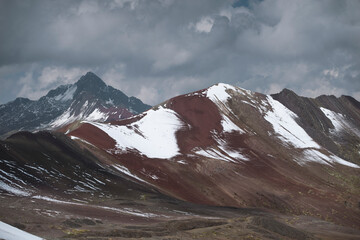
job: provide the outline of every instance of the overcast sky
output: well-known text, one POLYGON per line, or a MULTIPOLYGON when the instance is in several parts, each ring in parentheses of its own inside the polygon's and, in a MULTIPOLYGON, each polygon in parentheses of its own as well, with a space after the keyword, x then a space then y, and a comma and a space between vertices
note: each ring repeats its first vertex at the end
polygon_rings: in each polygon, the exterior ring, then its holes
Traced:
POLYGON ((222 82, 265 93, 276 93, 287 87, 301 95, 314 97, 322 94, 351 95, 360 101, 360 1, 330 0, 303 0, 299 1, 279 0, 250 1, 218 0, 124 0, 100 1, 34 0, 30 1, 0 0, 0 103, 4 103, 20 96, 36 99, 45 94, 51 89, 61 84, 73 83, 88 71, 92 71, 103 79, 106 83, 119 89, 130 96, 135 96, 150 104, 156 104, 176 95, 193 91, 207 87, 215 83, 222 82))

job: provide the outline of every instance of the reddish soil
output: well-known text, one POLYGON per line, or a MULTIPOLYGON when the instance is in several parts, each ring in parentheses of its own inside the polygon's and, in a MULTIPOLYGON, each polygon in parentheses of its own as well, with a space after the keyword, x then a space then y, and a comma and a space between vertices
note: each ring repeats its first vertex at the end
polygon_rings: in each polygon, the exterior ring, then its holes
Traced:
POLYGON ((212 130, 215 130, 219 132, 222 130, 221 122, 222 118, 216 105, 212 101, 205 97, 194 95, 196 96, 192 96, 183 95, 172 99, 167 102, 167 106, 171 109, 178 113, 180 117, 185 123, 189 124, 190 128, 184 128, 177 132, 177 138, 180 152, 185 154, 190 152, 193 148, 198 147, 207 147, 212 145, 215 143, 211 133, 212 130))
POLYGON ((84 139, 90 143, 102 149, 111 149, 115 148, 116 144, 116 141, 108 136, 107 134, 98 128, 92 125, 87 123, 83 123, 80 128, 75 129, 75 130, 70 133, 69 132, 69 136, 74 136, 79 138, 84 139))

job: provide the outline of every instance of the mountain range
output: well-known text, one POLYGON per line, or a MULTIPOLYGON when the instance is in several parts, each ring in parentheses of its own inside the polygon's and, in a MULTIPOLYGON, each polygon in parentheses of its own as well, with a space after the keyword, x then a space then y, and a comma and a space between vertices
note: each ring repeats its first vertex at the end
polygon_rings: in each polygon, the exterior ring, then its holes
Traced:
POLYGON ((299 96, 291 90, 285 89, 278 94, 266 95, 222 83, 194 92, 177 96, 151 108, 135 98, 129 98, 118 90, 108 86, 92 73, 88 73, 73 85, 63 86, 51 91, 37 102, 21 99, 8 103, 6 107, 17 102, 21 106, 43 102, 64 104, 63 109, 45 120, 20 123, 12 128, 8 127, 3 133, 20 129, 38 130, 34 132, 19 131, 0 142, 0 188, 2 221, 19 226, 34 234, 49 238, 78 239, 92 238, 101 239, 113 238, 118 239, 134 238, 165 239, 355 239, 360 237, 360 103, 354 98, 347 96, 336 97, 323 95, 316 98, 308 98, 299 96), (52 129, 47 131, 38 131, 39 128, 52 129), (116 115, 107 114, 114 111, 116 115))

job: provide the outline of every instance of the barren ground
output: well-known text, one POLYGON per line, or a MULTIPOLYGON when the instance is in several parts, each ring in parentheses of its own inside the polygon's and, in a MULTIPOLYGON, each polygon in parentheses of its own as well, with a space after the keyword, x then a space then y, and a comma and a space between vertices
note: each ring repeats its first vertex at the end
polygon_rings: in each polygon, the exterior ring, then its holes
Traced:
POLYGON ((56 239, 110 239, 114 240, 125 239, 215 239, 221 240, 226 239, 360 239, 360 231, 355 229, 340 226, 308 216, 296 216, 284 215, 260 209, 247 209, 215 207, 191 204, 168 198, 149 194, 133 200, 117 198, 112 196, 101 198, 91 198, 63 200, 59 197, 55 199, 64 201, 38 199, 31 197, 23 197, 1 194, 0 209, 0 220, 31 233, 45 238, 49 240, 56 239))

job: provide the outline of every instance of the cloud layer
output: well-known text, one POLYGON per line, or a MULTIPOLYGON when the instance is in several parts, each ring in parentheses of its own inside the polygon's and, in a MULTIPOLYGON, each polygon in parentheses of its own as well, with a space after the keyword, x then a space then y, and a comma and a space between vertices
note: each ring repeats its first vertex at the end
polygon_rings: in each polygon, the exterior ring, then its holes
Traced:
POLYGON ((36 99, 57 85, 75 82, 82 75, 91 70, 100 76, 107 83, 150 104, 156 104, 172 96, 204 88, 218 82, 223 82, 266 93, 278 92, 284 87, 292 89, 299 94, 313 97, 321 94, 350 95, 360 99, 360 1, 317 0, 291 1, 287 0, 241 1, 196 0, 162 0, 56 1, 38 0, 30 1, 5 0, 0 2, 0 104, 20 96, 36 99))

